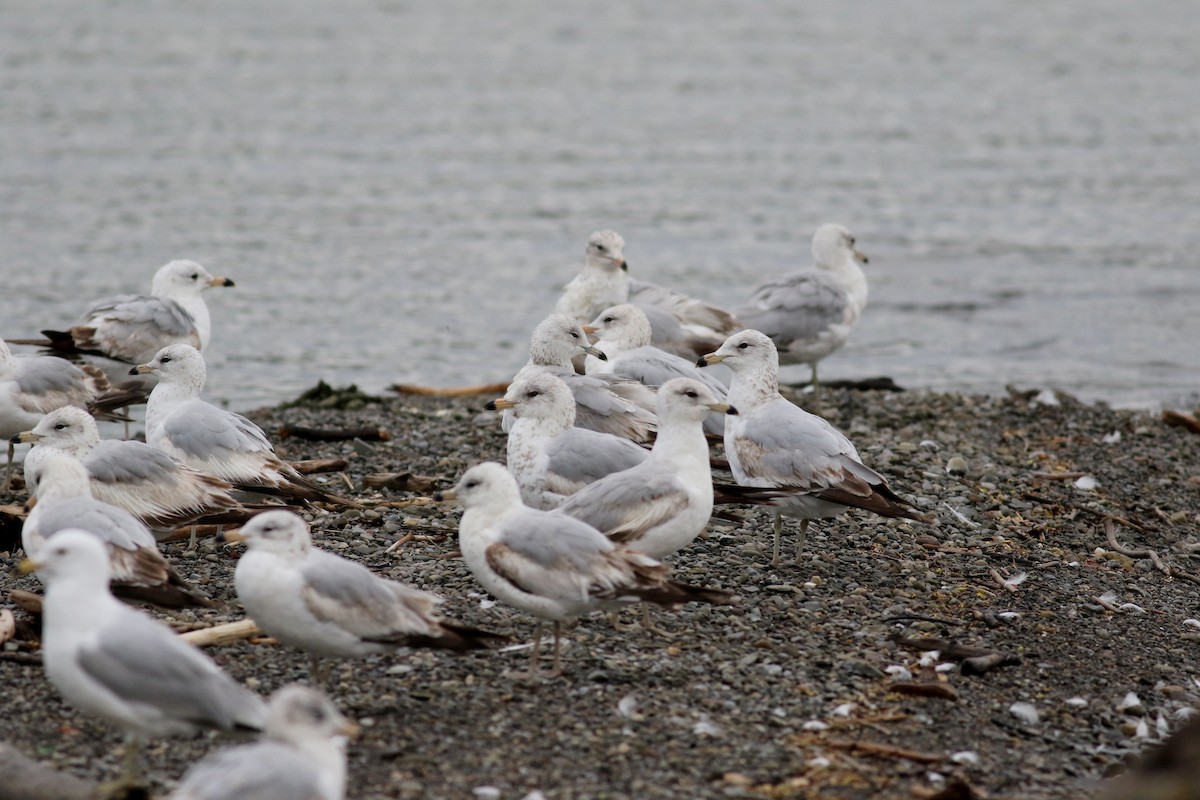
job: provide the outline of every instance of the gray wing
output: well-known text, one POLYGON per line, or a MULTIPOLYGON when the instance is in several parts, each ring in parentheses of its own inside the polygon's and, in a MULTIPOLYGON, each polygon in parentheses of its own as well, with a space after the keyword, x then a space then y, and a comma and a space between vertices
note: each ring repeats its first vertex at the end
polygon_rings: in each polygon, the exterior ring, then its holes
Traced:
POLYGON ((630 278, 629 283, 629 297, 627 301, 645 309, 647 306, 659 308, 671 314, 681 325, 697 327, 723 338, 741 329, 739 322, 730 312, 662 286, 630 278))
POLYGON ((752 477, 767 481, 774 486, 789 486, 816 491, 841 483, 849 476, 875 482, 883 480, 875 472, 861 463, 854 445, 839 431, 822 418, 809 413, 780 398, 745 418, 734 440, 738 462, 743 470, 752 477))
POLYGON ((611 475, 586 487, 570 497, 553 512, 578 519, 597 529, 614 541, 631 542, 680 513, 686 508, 689 498, 686 489, 674 475, 662 473, 652 474, 643 468, 611 475))
POLYGON ((301 573, 305 582, 301 594, 310 612, 320 620, 330 622, 365 640, 385 641, 414 634, 429 634, 437 628, 435 613, 436 597, 427 593, 377 576, 364 566, 323 551, 313 551, 301 573))
POLYGON ((87 384, 84 372, 67 360, 56 357, 21 357, 16 359, 16 369, 15 380, 22 395, 19 400, 24 409, 29 412, 46 413, 67 405, 83 407, 94 397, 87 384))
POLYGON ((724 400, 727 394, 727 388, 709 372, 697 368, 694 362, 666 352, 651 346, 634 349, 618 355, 613 363, 613 370, 616 374, 639 381, 649 386, 658 387, 667 381, 679 377, 685 377, 700 381, 711 389, 720 400, 724 400))
POLYGON ((178 472, 180 465, 164 451, 142 442, 132 441, 103 440, 83 457, 82 461, 94 481, 110 484, 129 484, 154 483, 168 481, 178 472))
POLYGON ((815 339, 830 326, 845 323, 852 304, 850 297, 833 276, 817 269, 786 276, 760 284, 752 294, 747 303, 735 312, 746 327, 761 331, 782 345, 795 340, 815 339))
POLYGON ((112 357, 133 362, 149 360, 159 349, 173 343, 184 342, 199 348, 201 344, 194 320, 185 310, 172 300, 144 295, 123 295, 99 301, 85 312, 85 323, 72 328, 77 346, 83 349, 98 350, 112 357))
POLYGON ((181 404, 164 422, 163 431, 173 446, 190 458, 205 460, 217 458, 222 451, 240 453, 268 451, 274 453, 274 448, 260 428, 244 416, 223 410, 197 399, 181 404))
POLYGON ((152 707, 165 716, 181 723, 230 730, 240 727, 261 729, 267 712, 261 698, 236 683, 201 652, 181 640, 169 629, 131 609, 122 609, 121 619, 101 632, 94 644, 80 649, 77 656, 79 668, 125 703, 152 707))
POLYGON ((38 505, 37 533, 43 537, 48 538, 59 531, 71 528, 83 529, 96 535, 111 546, 126 550, 146 548, 158 553, 155 537, 143 524, 125 510, 96 500, 90 497, 81 496, 49 501, 38 505))
POLYGON ((255 744, 221 750, 205 758, 188 770, 175 792, 170 796, 171 800, 273 800, 322 800, 323 796, 317 787, 319 776, 311 761, 292 748, 277 742, 262 742, 255 744))
POLYGON ((627 439, 578 427, 574 427, 552 440, 547 449, 549 472, 575 483, 589 484, 609 474, 629 469, 646 460, 648 451, 627 439))
POLYGON ((564 380, 573 393, 576 403, 576 426, 637 441, 645 441, 657 426, 657 418, 653 410, 655 399, 654 390, 638 381, 613 374, 583 375, 561 368, 550 368, 553 373, 564 380))

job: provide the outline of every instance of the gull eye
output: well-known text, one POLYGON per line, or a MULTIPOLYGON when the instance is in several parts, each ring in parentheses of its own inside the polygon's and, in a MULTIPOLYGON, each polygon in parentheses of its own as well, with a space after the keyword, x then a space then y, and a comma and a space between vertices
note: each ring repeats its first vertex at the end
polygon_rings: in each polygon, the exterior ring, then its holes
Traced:
POLYGON ((697 398, 699 394, 695 391, 690 389, 684 391, 684 395, 690 398, 697 398))
POLYGON ((602 253, 606 252, 606 250, 605 246, 597 244, 596 248, 598 252, 602 253))
POLYGON ((577 339, 579 338, 579 334, 578 333, 574 331, 570 331, 569 334, 573 339, 577 339))
POLYGON ((63 430, 69 428, 68 424, 60 422, 54 426, 54 430, 63 430))
POLYGON ((171 361, 172 360, 170 356, 164 356, 160 359, 160 363, 167 363, 171 361))
POLYGON ((464 484, 464 488, 474 488, 480 485, 480 481, 473 479, 464 484))
POLYGON ((198 280, 200 276, 198 272, 193 272, 190 277, 191 280, 198 280))
POLYGON ((741 350, 745 350, 749 348, 750 346, 751 345, 747 342, 743 342, 738 345, 738 349, 741 350))
POLYGON ((527 397, 532 398, 536 397, 540 395, 540 392, 537 390, 532 390, 527 393, 527 397))
POLYGON ((615 321, 617 317, 611 316, 607 316, 601 321, 603 322, 607 324, 607 323, 611 323, 615 321))

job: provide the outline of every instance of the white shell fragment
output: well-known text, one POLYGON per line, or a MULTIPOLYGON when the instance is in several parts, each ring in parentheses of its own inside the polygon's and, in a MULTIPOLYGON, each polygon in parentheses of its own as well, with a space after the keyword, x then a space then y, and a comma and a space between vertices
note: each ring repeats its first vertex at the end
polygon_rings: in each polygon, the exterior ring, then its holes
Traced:
POLYGON ((964 765, 974 765, 979 763, 980 759, 978 754, 975 751, 965 750, 951 754, 950 760, 956 763, 964 765))
POLYGON ((1083 491, 1094 491, 1099 485, 1097 479, 1091 475, 1083 475, 1074 482, 1075 487, 1083 491))
POLYGON ((617 705, 618 712, 623 718, 632 719, 636 713, 637 707, 637 702, 636 697, 632 692, 621 698, 617 705))
POLYGON ((1119 430, 1116 430, 1102 437, 1102 442, 1106 444, 1114 444, 1120 442, 1122 435, 1119 430))
POLYGON ((1135 692, 1129 691, 1118 704, 1118 710, 1125 711, 1142 708, 1142 702, 1139 697, 1135 692))
POLYGON ((1035 706, 1031 703, 1020 701, 1010 705, 1009 712, 1016 718, 1024 723, 1032 725, 1039 723, 1039 714, 1035 706))
POLYGON ((823 731, 829 728, 828 724, 819 720, 811 720, 806 722, 802 725, 802 729, 808 731, 823 731))
POLYGON ((1088 701, 1082 697, 1077 696, 1068 699, 1065 701, 1067 705, 1074 707, 1085 707, 1088 705, 1088 701))

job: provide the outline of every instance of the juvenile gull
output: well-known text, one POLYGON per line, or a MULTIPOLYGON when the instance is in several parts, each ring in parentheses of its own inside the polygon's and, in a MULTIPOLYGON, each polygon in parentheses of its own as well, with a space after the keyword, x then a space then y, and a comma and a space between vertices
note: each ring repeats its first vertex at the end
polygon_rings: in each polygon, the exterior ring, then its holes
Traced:
POLYGON ((628 266, 623 254, 625 242, 615 231, 603 230, 591 234, 586 247, 583 267, 578 276, 566 285, 555 310, 585 324, 606 308, 629 302, 641 307, 648 317, 652 328, 652 343, 659 348, 690 359, 714 346, 742 326, 729 312, 654 284, 630 279, 627 274, 628 266))
POLYGON ((818 389, 817 362, 844 346, 866 303, 868 291, 867 279, 859 264, 868 263, 868 257, 855 248, 855 239, 843 226, 826 223, 817 229, 812 241, 813 267, 761 283, 753 290, 747 303, 735 311, 746 327, 767 333, 775 341, 781 364, 810 364, 814 390, 818 389))
POLYGON ((94 418, 79 409, 66 407, 47 414, 33 430, 18 434, 13 441, 37 444, 25 459, 25 479, 31 496, 38 496, 41 462, 50 452, 61 451, 79 458, 90 475, 92 493, 98 500, 124 509, 152 529, 171 529, 210 515, 217 515, 239 509, 239 503, 230 493, 233 487, 227 482, 182 465, 162 450, 146 443, 132 440, 101 440, 94 418))
POLYGON ((42 652, 47 678, 71 705, 123 728, 129 740, 123 777, 133 779, 139 736, 190 735, 206 727, 225 731, 262 730, 267 710, 258 696, 236 683, 205 655, 179 638, 170 628, 119 602, 108 591, 110 568, 104 545, 94 534, 74 529, 59 532, 39 552, 37 558, 21 563, 23 572, 37 570, 45 585, 42 652))
POLYGON ((576 404, 567 384, 551 373, 535 374, 512 382, 504 397, 487 403, 489 409, 510 411, 516 415, 507 439, 507 465, 520 488, 523 501, 531 507, 546 510, 556 507, 568 496, 606 475, 628 469, 646 460, 649 452, 627 439, 574 426, 576 404))
POLYGON ((341 800, 345 797, 346 769, 345 737, 355 737, 359 727, 346 719, 329 699, 315 689, 293 684, 276 691, 269 700, 263 741, 221 750, 206 757, 187 771, 168 800, 229 800, 234 797, 249 800, 341 800))
POLYGON ((235 283, 226 277, 215 277, 193 260, 175 260, 161 267, 154 275, 150 295, 120 295, 97 300, 83 313, 83 322, 65 331, 42 330, 52 348, 63 351, 87 353, 135 364, 150 360, 158 350, 172 343, 185 342, 203 351, 210 339, 211 319, 202 293, 213 286, 231 287, 235 283))
MULTIPOLYGON (((638 442, 650 441, 656 423, 654 390, 637 381, 611 374, 585 375, 576 372, 571 359, 588 354, 603 356, 600 352, 590 345, 580 325, 568 316, 556 313, 550 315, 536 327, 531 337, 529 362, 514 376, 513 383, 536 373, 551 373, 563 380, 571 390, 576 403, 575 426, 612 434, 638 442)), ((513 417, 511 411, 505 411, 503 429, 507 432, 511 427, 513 417)))
POLYGON ((87 470, 75 457, 59 451, 50 451, 41 466, 41 490, 36 504, 22 526, 22 544, 29 558, 35 558, 58 533, 70 529, 85 529, 103 541, 108 553, 113 592, 122 598, 142 601, 169 608, 213 605, 209 600, 193 590, 175 571, 158 549, 154 535, 127 511, 92 498, 87 470))
POLYGON ((378 576, 360 564, 313 546, 306 523, 289 511, 268 511, 255 517, 238 531, 221 535, 230 542, 244 541, 249 549, 237 564, 234 587, 248 615, 280 642, 310 654, 312 679, 323 682, 320 666, 320 657, 355 657, 392 652, 402 647, 428 647, 461 651, 485 648, 499 636, 441 620, 434 610, 440 599, 426 592, 378 576))
POLYGON ((510 474, 500 464, 484 463, 467 470, 453 489, 440 497, 457 499, 464 508, 459 530, 460 547, 465 562, 481 585, 499 600, 539 618, 528 676, 537 677, 542 619, 554 622, 554 664, 552 676, 561 675, 560 622, 599 608, 612 609, 638 602, 653 602, 673 607, 692 600, 720 604, 732 603, 732 598, 723 592, 676 583, 668 578, 669 568, 644 554, 611 541, 593 527, 563 514, 530 509, 521 503, 518 487, 510 474))
POLYGON ((803 410, 778 394, 778 358, 773 341, 760 331, 748 330, 732 335, 718 350, 699 359, 700 366, 724 362, 734 373, 729 398, 739 411, 726 427, 724 437, 726 455, 736 482, 745 486, 776 487, 787 490, 787 494, 771 504, 777 506, 772 564, 780 564, 781 513, 802 519, 797 554, 799 560, 809 520, 837 516, 850 507, 863 508, 884 516, 927 521, 906 501, 898 496, 879 473, 864 465, 851 441, 824 419, 803 410))
POLYGON ((188 466, 226 481, 241 489, 269 493, 302 500, 354 505, 351 501, 327 493, 274 454, 274 448, 262 430, 243 416, 216 407, 199 398, 206 380, 206 368, 202 355, 189 344, 174 344, 160 350, 150 362, 132 368, 131 374, 153 373, 159 379, 148 400, 145 420, 147 442, 188 466))
MULTIPOLYGON (((708 387, 718 399, 724 400, 727 391, 724 385, 710 373, 701 372, 693 362, 650 345, 650 325, 645 313, 637 307, 627 303, 603 310, 585 330, 598 336, 596 347, 605 353, 607 360, 602 361, 590 356, 586 360, 587 373, 611 373, 636 380, 648 386, 657 388, 672 378, 684 377, 699 381, 708 387)), ((724 432, 724 414, 712 414, 704 422, 705 433, 720 435, 724 432)))

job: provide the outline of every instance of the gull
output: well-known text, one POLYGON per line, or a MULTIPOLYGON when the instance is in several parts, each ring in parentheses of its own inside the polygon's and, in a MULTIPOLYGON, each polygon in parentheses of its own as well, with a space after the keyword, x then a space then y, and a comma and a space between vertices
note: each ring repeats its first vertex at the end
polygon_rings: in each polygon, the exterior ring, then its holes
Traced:
POLYGON ((500 636, 442 620, 433 610, 440 599, 426 592, 378 576, 359 563, 314 547, 306 523, 289 511, 269 511, 258 515, 239 530, 220 535, 229 542, 245 542, 249 550, 239 561, 234 575, 237 594, 250 617, 279 642, 309 653, 312 678, 321 683, 320 657, 360 657, 376 653, 391 653, 402 647, 427 647, 462 651, 486 648, 500 636))
POLYGON ((564 498, 611 473, 627 470, 646 460, 649 452, 628 439, 575 426, 576 405, 568 385, 552 373, 534 374, 511 383, 504 397, 489 402, 486 407, 491 410, 506 410, 516 414, 507 438, 507 464, 520 488, 523 501, 533 508, 548 510, 560 504, 564 498))
POLYGON ((826 223, 818 228, 812 240, 813 267, 761 283, 753 290, 747 303, 736 310, 736 314, 746 327, 768 333, 776 344, 781 364, 810 364, 814 391, 818 390, 817 362, 844 346, 866 303, 868 291, 867 279, 859 264, 868 263, 868 257, 855 248, 855 239, 843 226, 826 223))
POLYGON ((227 482, 180 464, 164 451, 147 443, 131 440, 101 440, 95 420, 85 412, 72 407, 64 407, 48 414, 33 429, 14 436, 12 442, 36 444, 24 461, 26 482, 31 496, 38 496, 42 459, 54 452, 63 452, 79 458, 91 478, 91 492, 98 500, 124 509, 151 529, 172 529, 203 517, 234 512, 242 507, 230 493, 233 487, 227 482))
POLYGON ((772 564, 780 564, 781 513, 802 519, 797 554, 798 561, 808 525, 811 519, 836 517, 852 506, 887 516, 929 521, 907 502, 896 494, 880 474, 863 464, 853 443, 826 420, 803 410, 778 393, 778 358, 774 342, 760 331, 747 330, 733 335, 716 351, 698 359, 700 367, 723 362, 734 372, 728 400, 740 410, 725 428, 724 447, 735 481, 742 486, 778 487, 788 492, 771 504, 777 506, 772 564))
POLYGON ((345 718, 329 699, 315 689, 294 684, 277 690, 269 700, 263 741, 222 750, 207 756, 187 771, 168 800, 228 800, 233 797, 251 800, 341 800, 345 797, 346 769, 345 741, 357 735, 359 727, 345 718))
POLYGON ((737 415, 736 409, 718 399, 704 383, 687 378, 675 378, 662 385, 658 392, 659 431, 649 458, 626 470, 608 475, 579 490, 558 507, 557 512, 580 520, 602 532, 611 540, 628 546, 654 558, 660 558, 686 547, 703 531, 712 513, 714 498, 708 446, 702 427, 703 421, 712 413, 737 415))
MULTIPOLYGON (((606 354, 606 360, 602 361, 591 356, 586 359, 587 373, 613 373, 657 388, 672 378, 683 377, 694 379, 704 384, 720 399, 724 399, 727 391, 724 385, 711 374, 700 371, 693 362, 650 345, 650 324, 645 314, 638 306, 623 304, 603 310, 584 331, 597 335, 596 347, 606 354)), ((705 432, 714 435, 721 435, 724 429, 724 414, 712 414, 704 423, 705 432)))
POLYGON ((83 322, 65 331, 42 330, 49 341, 22 341, 23 344, 42 344, 61 351, 85 353, 134 364, 149 361, 158 350, 172 343, 185 342, 203 351, 210 339, 211 319, 202 293, 213 286, 232 287, 235 283, 227 278, 214 276, 198 263, 188 260, 174 260, 162 267, 154 274, 150 295, 119 295, 95 301, 83 314, 83 322))
POLYGON ((189 735, 208 727, 224 731, 262 730, 267 712, 259 696, 236 683, 204 654, 178 637, 170 628, 117 601, 107 588, 110 577, 109 561, 102 541, 93 534, 76 528, 58 532, 38 553, 36 558, 21 563, 21 572, 37 571, 47 587, 43 607, 42 653, 46 676, 70 705, 123 728, 128 739, 123 774, 125 781, 133 780, 139 737, 189 735))
MULTIPOLYGON (((645 442, 652 438, 656 420, 654 413, 654 390, 637 381, 610 374, 584 375, 576 372, 571 359, 587 354, 603 358, 603 353, 591 346, 579 323, 566 315, 554 313, 538 324, 531 337, 529 362, 514 376, 513 383, 536 373, 551 373, 564 381, 573 393, 576 405, 575 425, 592 430, 612 434, 638 442, 645 442)), ((505 411, 502 428, 507 432, 513 423, 512 411, 505 411)))
POLYGON ((146 420, 146 441, 185 465, 228 482, 240 489, 280 495, 301 500, 356 505, 351 501, 328 494, 278 457, 262 429, 241 415, 218 408, 199 398, 206 380, 206 364, 198 350, 187 344, 174 344, 160 350, 149 363, 139 365, 130 370, 131 374, 155 374, 159 381, 147 401, 146 420))
POLYGON ((682 357, 692 358, 714 346, 742 326, 729 312, 658 285, 628 278, 628 263, 623 254, 625 240, 612 229, 592 233, 587 242, 583 267, 578 276, 566 285, 554 310, 585 324, 606 308, 625 303, 637 304, 647 315, 652 326, 652 344, 682 357))
POLYGON ((528 508, 521 501, 517 483, 503 466, 489 461, 468 469, 451 491, 440 493, 440 499, 457 499, 464 508, 459 530, 459 541, 464 560, 479 583, 497 599, 539 618, 527 677, 537 677, 542 620, 552 620, 554 635, 554 664, 551 676, 561 675, 560 639, 561 622, 596 609, 612 609, 638 602, 653 602, 673 607, 689 601, 729 604, 734 600, 725 592, 680 584, 669 579, 669 568, 647 555, 613 542, 589 525, 566 515, 528 508))
POLYGON ((72 406, 81 409, 110 409, 126 404, 129 398, 122 393, 114 393, 104 371, 89 365, 79 366, 62 358, 47 356, 14 356, 6 342, 0 338, 0 436, 7 440, 18 432, 34 427, 45 414, 65 406, 72 406), (109 402, 115 394, 122 396, 120 402, 109 402))
POLYGON ((87 470, 77 458, 59 451, 50 451, 41 466, 40 495, 22 527, 22 544, 28 556, 34 559, 62 530, 85 529, 100 539, 107 549, 113 592, 125 599, 142 601, 169 608, 212 605, 211 601, 196 592, 179 576, 158 549, 154 535, 127 511, 92 498, 87 470))

